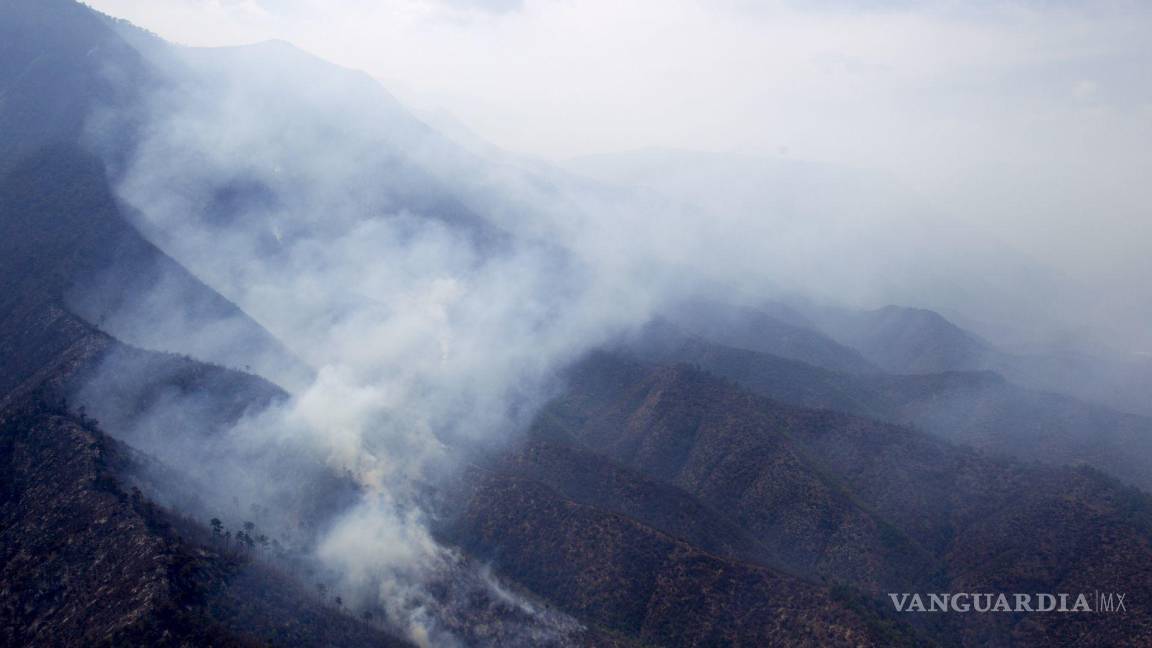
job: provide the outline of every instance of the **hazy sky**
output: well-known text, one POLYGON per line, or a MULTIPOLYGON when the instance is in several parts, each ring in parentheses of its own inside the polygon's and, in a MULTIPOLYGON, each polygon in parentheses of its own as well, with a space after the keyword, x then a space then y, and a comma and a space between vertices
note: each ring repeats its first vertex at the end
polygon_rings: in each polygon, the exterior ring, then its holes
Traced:
POLYGON ((727 0, 91 0, 92 6, 189 45, 226 45, 281 38, 334 62, 369 72, 405 102, 424 110, 443 109, 477 135, 509 150, 552 159, 649 147, 754 153, 830 162, 876 171, 1001 235, 1009 244, 1050 261, 1089 286, 1110 286, 1109 300, 1133 310, 1129 329, 1152 311, 1152 220, 1152 46, 1152 2, 822 0, 811 2, 727 0))
POLYGON ((1040 143, 1047 152, 1081 150, 1086 140, 1113 145, 1152 129, 1152 48, 1148 48, 1152 11, 1148 3, 839 1, 783 2, 740 0, 372 0, 92 0, 91 5, 183 43, 198 45, 236 44, 279 37, 332 61, 370 72, 408 101, 444 107, 484 137, 514 150, 552 157, 652 146, 728 151, 788 152, 803 157, 888 163, 897 155, 912 165, 957 150, 971 163, 973 136, 989 156, 1025 154, 1022 165, 1036 160, 1029 150, 1040 143))

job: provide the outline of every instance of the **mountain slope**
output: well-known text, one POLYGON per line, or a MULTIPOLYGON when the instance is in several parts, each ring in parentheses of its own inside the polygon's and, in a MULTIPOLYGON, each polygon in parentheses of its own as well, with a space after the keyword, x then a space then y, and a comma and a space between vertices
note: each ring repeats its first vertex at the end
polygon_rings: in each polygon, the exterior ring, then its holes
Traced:
POLYGON ((74 146, 59 145, 43 149, 0 178, 0 303, 9 318, 52 302, 128 341, 163 350, 191 352, 237 366, 253 366, 288 383, 298 383, 307 372, 282 345, 235 306, 217 294, 138 234, 125 220, 109 188, 102 163, 74 146))
MULTIPOLYGON (((1 6, 6 68, 0 82, 0 347, 0 632, 8 644, 392 645, 396 639, 310 593, 323 579, 304 556, 284 560, 239 549, 206 529, 202 521, 221 514, 233 526, 248 516, 224 471, 233 471, 288 492, 253 517, 288 519, 302 552, 360 494, 352 480, 330 469, 325 457, 252 436, 242 439, 258 459, 230 457, 221 435, 248 433, 233 424, 287 397, 283 390, 250 374, 126 346, 118 338, 150 346, 185 343, 183 332, 218 332, 225 361, 274 373, 264 354, 293 365, 273 337, 209 285, 227 286, 234 258, 196 256, 179 234, 122 207, 111 187, 132 178, 123 155, 138 144, 130 88, 157 81, 212 127, 223 98, 239 96, 282 148, 247 168, 198 166, 197 152, 157 148, 177 183, 158 185, 164 198, 183 198, 212 246, 239 228, 275 260, 295 240, 346 236, 362 213, 417 211, 491 254, 507 242, 505 233, 481 217, 460 187, 424 164, 421 129, 370 79, 329 66, 281 43, 207 51, 181 51, 157 41, 137 42, 84 7, 61 0, 12 0, 1 6), (81 145, 91 116, 109 105, 125 118, 103 124, 123 147, 97 158, 81 145), (347 212, 322 202, 291 211, 292 187, 328 181, 353 203, 347 212), (281 133, 341 144, 329 160, 304 159, 281 133), (354 120, 383 121, 362 141, 357 128, 319 118, 343 110, 354 120), (173 303, 194 313, 188 322, 158 321, 173 303), (235 79, 258 79, 236 95, 221 92, 235 79), (356 160, 314 175, 349 150, 356 160), (205 271, 203 282, 176 259, 205 271)), ((548 407, 520 445, 483 448, 450 493, 419 493, 448 506, 430 512, 460 557, 451 570, 425 583, 444 622, 471 643, 544 643, 548 620, 561 619, 560 640, 583 645, 992 645, 1145 645, 1152 641, 1149 611, 1135 605, 1127 617, 899 618, 885 599, 888 591, 1122 591, 1138 602, 1152 598, 1149 498, 1092 471, 1028 466, 964 449, 896 424, 774 402, 679 361, 685 360, 792 401, 887 418, 952 421, 954 408, 920 410, 942 393, 964 397, 971 374, 881 378, 860 354, 807 327, 802 317, 704 309, 684 316, 698 336, 663 339, 638 360, 596 353, 568 374, 568 390, 548 407), (472 568, 475 559, 492 563, 503 580, 472 568)), ((997 390, 990 421, 1025 419, 1033 406, 1067 417, 1053 402, 997 390)), ((933 348, 940 322, 927 322, 923 348, 899 362, 960 362, 964 343, 933 348)))
POLYGON ((374 646, 404 645, 377 629, 325 607, 263 566, 225 555, 207 542, 208 532, 153 505, 124 481, 134 457, 130 451, 101 433, 89 419, 81 419, 52 403, 51 389, 0 410, 0 584, 0 635, 6 645, 199 645, 244 646, 272 644, 374 646))
POLYGON ((756 565, 720 559, 630 519, 568 500, 538 482, 496 475, 476 482, 458 532, 465 536, 471 549, 497 562, 506 573, 579 616, 635 637, 645 645, 766 645, 831 646, 913 645, 909 637, 889 627, 879 614, 855 609, 831 595, 828 590, 756 565))
POLYGON ((112 31, 98 14, 71 0, 6 0, 0 7, 0 71, 0 176, 17 163, 47 146, 79 142, 86 134, 90 118, 96 110, 123 109, 135 99, 136 86, 131 82, 142 74, 142 64, 135 52, 112 31))
POLYGON ((857 351, 830 338, 812 326, 779 318, 759 309, 732 306, 709 300, 698 300, 677 305, 664 315, 667 321, 676 327, 719 344, 787 358, 818 367, 848 373, 875 373, 879 368, 857 351))
POLYGON ((1000 373, 1015 383, 1032 389, 1066 394, 1082 400, 1099 403, 1120 411, 1152 416, 1152 363, 1144 356, 1122 355, 1115 351, 1088 353, 1075 347, 1044 350, 1002 348, 959 326, 931 310, 893 306, 867 311, 820 306, 797 301, 797 306, 819 329, 840 342, 854 348, 887 372, 903 374, 983 370, 1000 373))
MULTIPOLYGON (((574 376, 572 390, 552 412, 566 422, 572 440, 634 468, 653 479, 679 487, 747 529, 759 543, 784 548, 793 568, 873 592, 878 598, 888 591, 993 591, 997 592, 1074 591, 1147 591, 1151 582, 1147 564, 1152 551, 1152 499, 1090 470, 1028 466, 958 448, 912 430, 825 411, 799 410, 757 398, 689 368, 647 367, 609 357, 594 358, 574 376)), ((1025 618, 948 617, 926 632, 942 639, 955 632, 967 646, 1017 636, 1021 646, 1080 641, 1082 645, 1137 645, 1151 638, 1149 620, 1134 610, 1127 617, 1025 618)))
POLYGON ((655 363, 687 363, 739 384, 758 394, 793 405, 831 410, 915 426, 947 440, 1025 459, 1060 465, 1090 465, 1147 490, 1152 489, 1152 418, 1122 412, 1067 396, 1031 390, 1017 385, 990 371, 958 371, 898 375, 841 373, 768 354, 719 344, 703 337, 689 335, 666 323, 650 325, 641 335, 619 348, 624 352, 655 363))
POLYGON ((945 374, 877 378, 872 387, 888 405, 891 419, 907 423, 952 441, 1027 460, 1036 460, 1055 465, 1089 465, 1152 492, 1152 418, 1122 412, 1062 395, 1024 389, 988 372, 950 372, 945 374))
POLYGON ((221 297, 139 234, 113 193, 105 162, 117 166, 132 147, 146 89, 157 83, 145 60, 117 34, 107 18, 71 0, 11 0, 0 7, 4 66, 0 66, 0 284, 0 301, 15 295, 40 300, 56 300, 74 313, 132 343, 151 348, 190 353, 236 367, 251 366, 292 386, 306 380, 309 372, 282 345, 233 304, 221 297), (101 148, 103 160, 92 151, 101 148))
MULTIPOLYGON (((57 517, 44 522, 47 511, 57 508, 68 512, 68 521, 88 527, 105 514, 133 517, 122 505, 145 507, 148 499, 135 500, 112 482, 174 472, 169 469, 117 460, 106 471, 95 458, 82 466, 63 467, 86 456, 82 448, 120 448, 75 412, 52 408, 46 416, 23 416, 21 410, 40 389, 88 407, 118 436, 131 439, 138 415, 177 394, 203 402, 215 419, 179 419, 160 430, 163 435, 152 442, 168 445, 204 439, 249 409, 258 409, 279 396, 276 389, 253 378, 186 360, 130 350, 74 313, 81 312, 95 323, 107 323, 100 308, 114 308, 88 280, 99 276, 113 277, 110 298, 134 298, 150 290, 157 264, 184 278, 216 303, 224 302, 138 235, 121 215, 100 162, 71 144, 45 148, 23 160, 4 177, 3 227, 5 248, 2 297, 8 307, 3 323, 7 402, 17 413, 7 420, 17 482, 5 491, 13 494, 10 527, 18 555, 5 561, 6 580, 18 586, 5 590, 4 605, 15 611, 10 623, 14 640, 154 642, 166 633, 176 642, 227 644, 274 637, 294 636, 302 646, 316 643, 318 627, 351 637, 339 644, 356 645, 367 630, 312 609, 315 604, 290 592, 300 584, 284 581, 288 594, 250 586, 250 571, 236 571, 227 557, 204 556, 162 531, 137 535, 132 525, 107 534, 98 527, 83 537, 57 517), (72 624, 72 616, 58 616, 56 604, 42 602, 30 582, 68 580, 61 574, 76 567, 39 559, 53 547, 42 543, 33 526, 51 523, 49 535, 72 540, 76 546, 68 561, 106 556, 116 589, 107 593, 109 622, 72 624), (119 540, 164 546, 167 553, 140 553, 139 557, 193 566, 194 582, 136 572, 134 563, 121 565, 111 555, 134 557, 119 540), (40 496, 57 469, 68 470, 80 480, 74 487, 78 504, 71 509, 40 496), (80 446, 60 445, 36 450, 48 458, 27 458, 22 449, 26 438, 81 439, 80 446), (302 620, 286 628, 269 620, 282 618, 286 607, 302 620), (166 613, 166 609, 194 607, 187 618, 166 613), (95 482, 110 484, 107 497, 89 488, 95 482), (133 602, 130 592, 150 591, 143 602, 133 602), (189 634, 201 626, 207 637, 189 634)), ((179 502, 199 517, 204 513, 166 483, 143 486, 147 497, 179 502)), ((80 581, 77 589, 62 588, 53 599, 65 606, 77 606, 87 590, 80 581)), ((846 632, 864 632, 853 613, 829 602, 829 614, 844 616, 846 632)), ((697 613, 701 632, 720 611, 704 606, 697 613)), ((192 535, 206 533, 197 523, 169 523, 192 535)), ((212 475, 215 466, 192 464, 188 472, 212 475)), ((749 623, 740 630, 749 637, 766 630, 749 623)), ((816 632, 821 617, 814 612, 804 623, 816 632)), ((699 551, 684 544, 676 551, 694 557, 699 551)), ((689 517, 703 510, 688 498, 689 517)), ((294 484, 308 468, 292 469, 294 484)), ((98 457, 124 451, 102 450, 98 457)))
POLYGON ((902 374, 927 373, 985 368, 988 356, 994 352, 990 345, 951 323, 934 311, 890 306, 872 311, 843 313, 843 319, 825 318, 822 322, 832 336, 860 351, 887 372, 902 374))

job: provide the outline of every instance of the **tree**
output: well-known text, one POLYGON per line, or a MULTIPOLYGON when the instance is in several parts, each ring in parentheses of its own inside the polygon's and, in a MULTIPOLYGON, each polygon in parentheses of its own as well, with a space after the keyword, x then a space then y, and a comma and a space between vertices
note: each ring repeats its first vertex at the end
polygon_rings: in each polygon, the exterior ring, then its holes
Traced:
POLYGON ((244 530, 250 534, 254 532, 255 528, 255 524, 251 521, 247 521, 243 523, 244 530))
POLYGON ((327 590, 327 586, 323 583, 316 583, 316 588, 321 602, 325 601, 327 590))
POLYGON ((342 609, 343 601, 341 596, 337 595, 334 599, 334 603, 338 609, 342 609))
POLYGON ((251 550, 254 546, 254 541, 250 535, 244 531, 237 531, 236 536, 238 547, 242 547, 251 550))
POLYGON ((210 525, 212 530, 212 534, 214 539, 218 539, 222 535, 223 531, 222 521, 218 518, 213 517, 210 521, 210 525))

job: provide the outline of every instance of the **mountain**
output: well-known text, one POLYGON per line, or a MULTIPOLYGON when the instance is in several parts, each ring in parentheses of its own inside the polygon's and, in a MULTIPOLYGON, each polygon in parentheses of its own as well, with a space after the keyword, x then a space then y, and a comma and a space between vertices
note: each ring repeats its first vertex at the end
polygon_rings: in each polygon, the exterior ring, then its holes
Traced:
POLYGON ((950 440, 1027 460, 1036 460, 1056 465, 1085 465, 1094 467, 1147 490, 1151 490, 1152 417, 1131 414, 1059 394, 1022 388, 991 372, 949 372, 937 375, 892 377, 875 381, 874 387, 890 407, 891 418, 911 424, 950 440))
POLYGON ((956 326, 934 311, 929 310, 890 306, 870 311, 824 311, 817 324, 830 335, 862 353, 887 372, 901 374, 933 373, 979 369, 985 368, 995 351, 989 344, 970 333, 956 326))
MULTIPOLYGON (((1150 579, 1142 558, 1149 550, 1149 496, 1090 470, 1041 467, 995 458, 954 446, 909 429, 829 412, 798 409, 764 400, 691 368, 646 365, 600 354, 576 370, 569 391, 549 412, 559 429, 549 436, 608 458, 651 479, 690 494, 776 551, 768 552, 778 567, 881 595, 891 591, 1075 591, 1096 580, 1118 591, 1147 589, 1150 579)), ((1046 645, 1066 643, 1139 645, 1142 622, 1134 619, 1005 617, 996 619, 958 615, 919 630, 945 644, 1046 645)))
MULTIPOLYGON (((211 349, 181 346, 180 328, 162 320, 165 296, 195 315, 183 327, 191 333, 214 328, 229 345, 256 353, 252 357, 226 357, 232 366, 251 364, 269 375, 283 375, 282 367, 260 362, 266 354, 291 365, 294 361, 262 327, 160 249, 139 219, 113 194, 116 155, 96 157, 87 140, 91 114, 101 108, 131 114, 133 89, 154 82, 169 60, 143 59, 160 51, 145 35, 122 41, 116 36, 126 30, 76 3, 51 1, 44 3, 18 2, 5 5, 3 26, 21 37, 10 39, 4 69, 25 71, 5 78, 3 117, 36 137, 4 138, 6 168, 2 178, 3 278, 3 426, 4 496, 3 625, 8 643, 112 643, 352 645, 397 643, 387 634, 318 600, 279 558, 254 556, 220 541, 206 521, 224 494, 212 492, 213 475, 232 469, 223 456, 202 464, 166 465, 151 453, 173 458, 185 444, 208 447, 238 419, 287 397, 279 388, 251 375, 181 357, 134 349, 117 338, 212 359, 211 349), (108 80, 102 67, 110 62, 130 72, 108 80), (89 104, 72 101, 85 88, 98 88, 89 104), (93 590, 101 593, 99 607, 84 604, 93 590), (38 49, 39 42, 62 44, 57 52, 38 49), (33 116, 20 102, 34 103, 41 109, 33 116)), ((341 478, 285 449, 271 457, 301 493, 276 505, 313 530, 343 507, 341 478)), ((844 641, 872 635, 857 613, 829 599, 822 587, 796 583, 839 624, 795 620, 812 631, 844 641)), ((240 226, 236 219, 262 194, 258 184, 209 190, 209 216, 222 227, 240 226)), ((458 225, 460 209, 444 202, 448 194, 409 175, 396 179, 410 194, 408 206, 458 225)), ((196 66, 265 65, 295 54, 276 46, 208 54, 196 66)), ((462 607, 464 636, 524 622, 512 608, 486 621, 484 608, 462 607)), ((764 587, 780 587, 771 573, 732 566, 739 579, 764 578, 764 587)), ((705 599, 697 615, 702 628, 712 624, 718 601, 705 599)), ((727 636, 751 638, 769 630, 748 622, 727 636)), ((696 562, 708 555, 681 543, 675 551, 696 562)), ((582 641, 604 645, 615 641, 591 632, 582 641)), ((130 142, 134 132, 130 121, 121 133, 130 142)), ((688 501, 690 515, 702 510, 688 501)))
POLYGON ((837 371, 855 373, 877 373, 879 369, 854 348, 839 343, 813 326, 803 322, 798 323, 792 313, 785 313, 783 317, 778 317, 756 308, 734 306, 713 300, 704 299, 679 303, 661 314, 674 325, 698 336, 712 340, 720 344, 778 356, 795 360, 811 365, 837 371))
POLYGON ((575 614, 617 632, 636 638, 643 645, 766 645, 783 644, 803 646, 848 645, 868 646, 915 645, 912 633, 875 610, 856 606, 826 588, 753 564, 719 558, 639 522, 573 501, 537 482, 504 475, 478 480, 458 532, 477 553, 497 562, 507 574, 575 614))
POLYGON ((308 371, 283 345, 229 301, 217 294, 145 239, 126 219, 111 192, 104 168, 97 159, 74 146, 58 145, 47 148, 20 163, 0 181, 0 281, 4 282, 5 317, 20 317, 23 309, 53 303, 127 341, 159 350, 185 352, 240 367, 253 366, 292 385, 307 377, 308 371), (191 329, 214 332, 216 337, 191 335, 191 329), (18 296, 26 301, 20 307, 10 301, 18 296))
MULTIPOLYGON (((795 353, 789 357, 720 342, 710 336, 691 333, 663 318, 650 323, 634 336, 620 342, 615 348, 620 352, 653 362, 668 364, 685 364, 698 367, 775 399, 798 405, 880 417, 886 416, 888 411, 862 384, 866 384, 870 378, 855 379, 852 375, 794 359, 795 353)), ((878 375, 878 370, 864 375, 878 375)), ((725 335, 718 339, 732 339, 725 335)))
MULTIPOLYGON (((787 323, 816 329, 888 371, 903 373, 980 369, 997 371, 1022 386, 1070 395, 1127 412, 1152 416, 1152 364, 1144 348, 1126 348, 1126 340, 1102 340, 1093 335, 1091 289, 1006 242, 1001 229, 958 211, 916 186, 903 186, 883 174, 778 155, 645 149, 571 159, 563 166, 578 175, 617 187, 622 194, 642 196, 672 218, 684 213, 687 223, 698 225, 700 249, 724 250, 704 267, 739 268, 738 282, 755 281, 777 295, 775 304, 753 304, 759 311, 787 311, 787 323), (877 308, 829 308, 820 304, 902 305, 877 308)), ((810 358, 793 358, 821 366, 810 358)))
POLYGON ((893 306, 866 311, 817 305, 801 300, 787 309, 801 311, 819 331, 856 350, 888 372, 906 374, 957 371, 994 371, 1021 385, 1042 391, 1062 393, 1134 414, 1152 415, 1149 405, 1148 379, 1152 374, 1152 365, 1144 359, 1120 356, 1113 352, 1094 354, 1074 347, 1047 349, 1016 349, 992 343, 950 321, 933 310, 893 306))
POLYGON ((794 405, 831 410, 914 426, 944 439, 1025 460, 1037 460, 1056 465, 1089 465, 1145 489, 1152 489, 1152 418, 1120 411, 1061 394, 1031 389, 1017 384, 992 371, 978 370, 899 374, 858 374, 838 372, 763 352, 722 344, 705 336, 691 334, 666 322, 657 322, 617 348, 621 352, 658 363, 684 363, 728 379, 760 395, 794 405))
POLYGON ((137 86, 133 81, 143 73, 142 63, 131 48, 110 29, 99 15, 75 3, 62 0, 8 0, 3 7, 4 20, 0 24, 0 57, 5 63, 0 73, 0 133, 4 133, 0 146, 0 172, 6 172, 21 160, 35 154, 48 145, 79 141, 85 135, 92 113, 101 108, 124 110, 134 101, 137 86))
MULTIPOLYGON (((1113 436, 1096 448, 1049 444, 1047 461, 1058 465, 1083 457, 1112 470, 1141 435, 1143 420, 1016 387, 986 373, 884 374, 878 349, 853 349, 800 309, 732 307, 715 300, 672 309, 639 334, 590 353, 559 374, 552 399, 505 443, 451 439, 458 462, 442 481, 422 474, 393 493, 387 481, 359 481, 325 446, 291 435, 292 415, 276 418, 311 372, 265 325, 246 280, 298 264, 294 243, 315 240, 306 252, 358 235, 359 216, 410 212, 481 257, 528 240, 563 265, 565 254, 535 236, 507 230, 508 213, 527 209, 482 173, 483 161, 450 147, 366 76, 326 64, 282 43, 204 51, 177 47, 67 0, 8 0, 0 9, 0 288, 0 636, 11 645, 398 645, 458 642, 464 645, 843 645, 1145 645, 1152 641, 1150 611, 1134 602, 1126 615, 911 615, 894 611, 888 592, 1123 592, 1136 603, 1152 597, 1152 504, 1146 494, 1092 469, 1017 461, 938 438, 1020 453, 1039 428, 1078 443, 1085 428, 1108 429, 1113 436), (394 528, 355 528, 351 544, 325 546, 347 513, 405 498, 417 501, 429 527, 414 543, 394 528), (141 91, 177 105, 180 120, 141 130, 141 91), (209 161, 170 139, 199 136, 228 141, 223 159, 209 161), (330 183, 339 202, 297 205, 308 182, 330 183), (231 108, 230 119, 258 123, 260 149, 215 117, 231 108), (309 159, 299 154, 316 140, 356 156, 309 159), (343 580, 320 554, 362 559, 343 580), (432 568, 411 547, 442 549, 432 568), (1038 425, 1002 444, 1004 429, 1038 425), (964 416, 967 401, 983 403, 980 416, 964 416), (204 244, 230 253, 203 255, 204 244)), ((891 353, 907 362, 959 362, 963 345, 931 342, 954 332, 927 317, 922 354, 891 353)), ((337 308, 365 296, 338 284, 318 298, 337 308)), ((380 471, 405 448, 370 447, 380 471)), ((883 332, 870 339, 898 346, 904 337, 883 332)), ((339 393, 336 407, 353 406, 356 394, 339 393)))
POLYGON ((379 630, 316 602, 314 595, 269 568, 224 551, 193 524, 151 504, 126 477, 135 458, 131 450, 104 435, 90 422, 50 402, 34 399, 0 411, 0 582, 4 583, 0 619, 0 635, 6 645, 197 645, 244 646, 273 644, 371 646, 406 645, 379 630))
MULTIPOLYGON (((4 5, 4 69, 0 84, 0 170, 5 171, 0 188, 0 280, 5 282, 1 300, 18 294, 39 301, 56 301, 77 315, 130 342, 159 350, 190 353, 238 368, 252 366, 292 386, 307 380, 310 371, 267 331, 142 236, 132 223, 130 211, 114 196, 107 166, 92 151, 94 140, 118 142, 107 158, 117 160, 132 144, 134 132, 121 124, 136 122, 142 90, 154 82, 145 62, 116 32, 105 18, 75 2, 14 0, 4 5)), ((3 312, 15 317, 21 309, 6 307, 3 312)))

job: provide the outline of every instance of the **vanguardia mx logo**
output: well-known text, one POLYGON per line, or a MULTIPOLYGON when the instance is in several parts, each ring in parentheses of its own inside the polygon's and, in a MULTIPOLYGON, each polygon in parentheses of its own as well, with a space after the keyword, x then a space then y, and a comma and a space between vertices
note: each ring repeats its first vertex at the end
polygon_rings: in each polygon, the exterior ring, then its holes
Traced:
POLYGON ((1084 613, 1127 613, 1126 593, 1096 591, 1091 593, 1016 593, 1010 594, 998 593, 888 593, 893 605, 898 612, 924 612, 993 613, 997 612, 1084 613))

